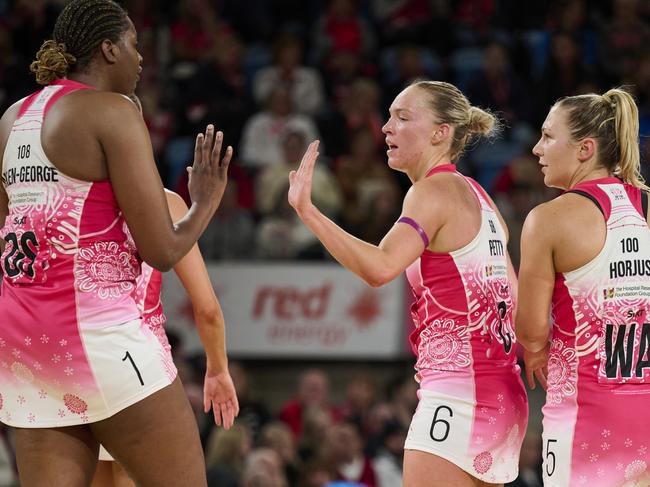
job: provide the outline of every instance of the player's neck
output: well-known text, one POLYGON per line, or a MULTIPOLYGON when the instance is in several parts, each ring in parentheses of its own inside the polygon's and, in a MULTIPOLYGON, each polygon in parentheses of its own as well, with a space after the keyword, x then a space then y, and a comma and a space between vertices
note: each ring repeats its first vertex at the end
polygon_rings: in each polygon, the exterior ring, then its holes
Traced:
POLYGON ((110 83, 107 77, 100 75, 102 74, 94 73, 80 72, 82 73, 73 73, 68 75, 67 78, 73 81, 87 85, 92 87, 100 91, 112 91, 110 83))

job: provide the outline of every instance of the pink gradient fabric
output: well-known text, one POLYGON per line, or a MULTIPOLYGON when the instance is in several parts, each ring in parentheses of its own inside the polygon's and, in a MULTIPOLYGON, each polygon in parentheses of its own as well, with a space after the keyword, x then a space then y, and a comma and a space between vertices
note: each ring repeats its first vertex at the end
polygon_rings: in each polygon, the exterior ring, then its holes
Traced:
POLYGON ((418 443, 415 447, 446 458, 476 477, 487 482, 507 482, 515 479, 518 471, 519 451, 527 425, 528 408, 526 395, 515 358, 515 338, 512 315, 514 305, 508 276, 505 232, 483 191, 476 182, 457 173, 454 165, 436 167, 429 175, 439 172, 453 172, 465 180, 476 197, 482 213, 481 228, 473 240, 463 248, 449 253, 436 253, 426 250, 406 271, 414 296, 414 301, 411 307, 414 329, 410 336, 411 345, 417 357, 416 367, 421 396, 425 390, 429 398, 437 398, 452 411, 457 410, 456 421, 466 423, 458 426, 466 433, 449 442, 418 443))
POLYGON ((546 485, 570 486, 650 486, 650 426, 642 418, 650 403, 650 365, 648 354, 650 331, 650 231, 641 209, 639 189, 623 183, 616 178, 610 177, 578 184, 575 189, 587 193, 598 202, 603 211, 607 226, 607 237, 602 250, 591 262, 571 272, 557 275, 552 301, 553 333, 550 350, 547 399, 544 408, 544 472, 546 485))

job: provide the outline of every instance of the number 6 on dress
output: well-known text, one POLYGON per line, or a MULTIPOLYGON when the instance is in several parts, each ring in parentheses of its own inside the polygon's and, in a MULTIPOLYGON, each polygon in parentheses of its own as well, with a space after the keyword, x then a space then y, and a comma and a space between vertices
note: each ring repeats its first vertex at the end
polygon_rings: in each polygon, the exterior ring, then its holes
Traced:
POLYGON ((449 422, 444 419, 438 419, 438 415, 441 409, 447 411, 449 415, 449 419, 453 417, 453 412, 451 408, 443 405, 444 406, 438 406, 435 411, 430 430, 430 435, 431 439, 437 442, 442 442, 446 440, 449 434, 450 430, 450 426, 449 422), (438 423, 443 423, 445 427, 444 434, 442 437, 436 437, 434 433, 435 428, 438 423))

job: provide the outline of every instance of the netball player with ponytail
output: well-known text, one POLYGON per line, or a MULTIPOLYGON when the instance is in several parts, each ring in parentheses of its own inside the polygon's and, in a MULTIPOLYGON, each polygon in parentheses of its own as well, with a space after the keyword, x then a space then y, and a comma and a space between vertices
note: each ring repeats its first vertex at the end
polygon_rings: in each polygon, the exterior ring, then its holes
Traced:
POLYGON ((466 97, 452 84, 434 81, 419 81, 410 85, 397 96, 390 107, 390 118, 384 126, 389 167, 407 173, 413 184, 405 197, 401 216, 378 246, 366 243, 345 232, 320 212, 311 202, 311 186, 313 169, 318 153, 318 142, 311 143, 298 170, 290 173, 289 201, 302 220, 341 264, 373 286, 381 286, 405 271, 415 298, 411 311, 415 327, 410 338, 416 357, 419 402, 405 444, 404 467, 404 487, 500 485, 517 478, 519 451, 527 423, 527 400, 515 358, 512 316, 516 283, 506 249, 507 229, 492 201, 477 183, 457 172, 455 164, 465 147, 475 136, 488 135, 494 131, 495 119, 489 113, 470 105, 466 97))
POLYGON ((566 190, 561 196, 532 210, 525 221, 521 242, 521 264, 519 274, 519 301, 516 318, 517 337, 526 350, 524 357, 529 382, 534 388, 534 376, 547 390, 543 424, 544 486, 578 486, 605 487, 650 485, 650 424, 645 418, 650 402, 650 236, 647 189, 640 175, 638 109, 633 99, 625 90, 613 89, 602 95, 591 94, 561 98, 551 109, 542 127, 541 138, 532 151, 538 156, 546 185, 566 190), (549 310, 552 314, 552 328, 549 323, 549 310))
POLYGON ((218 206, 225 187, 232 148, 221 157, 222 135, 211 126, 197 138, 189 188, 192 204, 185 217, 173 223, 154 161, 150 142, 142 117, 127 96, 134 92, 143 60, 138 53, 136 32, 125 11, 111 0, 74 0, 66 5, 55 24, 53 39, 44 43, 31 67, 43 89, 11 106, 0 121, 0 153, 2 157, 2 185, 0 189, 0 242, 3 279, 0 300, 0 421, 15 428, 17 460, 21 486, 89 486, 97 463, 99 442, 119 461, 138 486, 206 486, 204 461, 196 423, 181 382, 170 367, 165 349, 152 330, 143 325, 135 293, 141 258, 153 268, 163 271, 171 268, 191 250, 218 206))

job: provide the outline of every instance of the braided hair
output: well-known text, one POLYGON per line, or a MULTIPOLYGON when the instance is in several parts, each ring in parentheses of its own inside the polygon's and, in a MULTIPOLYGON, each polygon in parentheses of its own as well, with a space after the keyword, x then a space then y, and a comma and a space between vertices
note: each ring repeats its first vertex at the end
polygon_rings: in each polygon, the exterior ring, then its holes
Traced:
POLYGON ((115 43, 119 41, 120 37, 129 27, 127 12, 119 5, 111 0, 72 0, 63 10, 58 17, 53 32, 53 39, 45 41, 36 55, 36 60, 31 63, 30 70, 36 74, 36 81, 42 85, 47 85, 56 79, 65 77, 69 72, 82 71, 89 65, 101 43, 107 39, 115 43))

